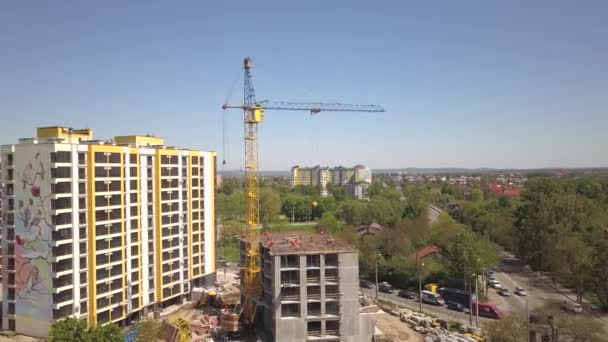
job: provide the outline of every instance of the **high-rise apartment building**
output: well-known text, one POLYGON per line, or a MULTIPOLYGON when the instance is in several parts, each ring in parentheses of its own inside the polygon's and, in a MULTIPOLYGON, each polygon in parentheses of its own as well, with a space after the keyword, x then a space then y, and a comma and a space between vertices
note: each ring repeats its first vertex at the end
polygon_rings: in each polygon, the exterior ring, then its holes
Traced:
POLYGON ((330 238, 326 235, 291 231, 275 233, 262 238, 260 245, 263 291, 261 311, 267 340, 292 342, 309 341, 371 341, 374 331, 374 323, 370 315, 361 313, 359 301, 358 254, 357 250, 347 243, 330 238))
POLYGON ((340 166, 331 168, 316 166, 312 168, 302 168, 298 166, 294 166, 291 170, 290 183, 292 187, 299 185, 315 186, 319 187, 321 196, 325 197, 329 195, 327 184, 333 184, 341 186, 346 186, 352 196, 358 199, 362 199, 366 197, 368 188, 372 181, 372 174, 370 169, 362 165, 357 165, 352 168, 347 168, 340 166))
POLYGON ((2 328, 33 336, 45 337, 51 324, 61 318, 72 316, 84 319, 92 326, 113 322, 123 324, 158 309, 187 299, 193 287, 213 282, 215 278, 215 240, 214 203, 215 153, 196 151, 165 146, 162 138, 147 136, 122 136, 110 141, 93 140, 93 131, 57 127, 39 128, 37 138, 20 140, 18 144, 1 146, 2 175, 5 186, 2 192, 4 219, 2 229, 3 296, 2 309, 2 328))

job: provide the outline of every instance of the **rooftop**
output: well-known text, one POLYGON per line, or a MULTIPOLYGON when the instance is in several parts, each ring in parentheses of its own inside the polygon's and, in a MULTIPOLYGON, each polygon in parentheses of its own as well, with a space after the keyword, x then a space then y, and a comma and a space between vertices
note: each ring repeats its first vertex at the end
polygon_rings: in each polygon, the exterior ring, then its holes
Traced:
POLYGON ((355 247, 343 241, 335 239, 326 234, 305 232, 301 231, 286 231, 284 232, 275 232, 271 233, 265 232, 260 241, 263 246, 270 249, 270 255, 300 254, 340 253, 347 253, 358 252, 355 247))

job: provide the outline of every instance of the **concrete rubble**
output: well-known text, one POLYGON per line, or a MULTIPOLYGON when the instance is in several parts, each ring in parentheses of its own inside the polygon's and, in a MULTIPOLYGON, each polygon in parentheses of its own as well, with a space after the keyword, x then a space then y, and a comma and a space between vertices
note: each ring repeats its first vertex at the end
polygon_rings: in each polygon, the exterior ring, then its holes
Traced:
MULTIPOLYGON (((481 330, 476 328, 463 326, 458 333, 447 329, 449 323, 447 321, 434 318, 407 308, 381 305, 382 309, 389 314, 399 317, 401 321, 409 325, 409 327, 415 331, 425 335, 424 342, 478 342, 483 340, 481 330), (476 335, 474 338, 472 335, 476 335)), ((364 295, 360 299, 362 304, 367 304, 372 301, 364 295)))

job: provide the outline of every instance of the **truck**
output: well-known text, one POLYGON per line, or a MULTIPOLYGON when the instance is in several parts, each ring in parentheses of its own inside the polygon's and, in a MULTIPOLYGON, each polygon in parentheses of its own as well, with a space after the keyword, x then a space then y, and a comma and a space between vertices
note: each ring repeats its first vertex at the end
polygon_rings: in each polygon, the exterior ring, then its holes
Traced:
POLYGON ((476 298, 474 294, 470 294, 469 292, 459 289, 442 287, 437 291, 446 302, 455 302, 460 304, 469 309, 470 309, 470 303, 475 302, 476 298))

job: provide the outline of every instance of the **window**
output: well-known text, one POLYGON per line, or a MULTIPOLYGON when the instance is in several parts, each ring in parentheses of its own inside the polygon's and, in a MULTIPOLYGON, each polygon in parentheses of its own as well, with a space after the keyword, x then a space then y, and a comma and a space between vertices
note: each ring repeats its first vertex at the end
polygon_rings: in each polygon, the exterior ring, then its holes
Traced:
POLYGON ((339 335, 339 321, 335 320, 329 320, 327 321, 326 322, 326 335, 340 336, 339 335))
POLYGON ((86 153, 78 153, 78 164, 85 164, 86 160, 86 153))
POLYGON ((328 315, 339 315, 339 303, 336 301, 332 301, 334 302, 327 302, 325 303, 326 307, 326 312, 324 312, 328 315))
POLYGON ((51 152, 50 157, 51 155, 51 162, 56 163, 70 163, 71 161, 71 152, 67 151, 60 151, 56 152, 51 152))
POLYGON ((54 178, 70 178, 71 176, 71 168, 69 167, 57 167, 51 169, 51 177, 54 178))
POLYGON ((321 316, 321 303, 319 302, 311 302, 307 304, 307 315, 310 316, 321 316))
POLYGON ((54 194, 62 194, 71 193, 72 191, 72 183, 70 182, 61 182, 57 183, 51 184, 51 193, 54 194))
POLYGON ((7 213, 6 216, 6 224, 9 225, 14 225, 14 214, 12 213, 7 213))
POLYGON ((72 199, 67 197, 63 197, 63 198, 56 199, 52 199, 51 202, 51 208, 56 210, 59 209, 70 209, 72 206, 72 199))
POLYGON ((307 255, 307 267, 320 267, 320 255, 307 255))
POLYGON ((321 337, 321 321, 309 321, 307 324, 307 334, 308 336, 321 337))
POLYGON ((325 266, 336 267, 338 266, 338 258, 337 254, 328 254, 326 255, 325 256, 325 266))
POLYGON ((282 304, 281 307, 281 313, 283 318, 288 317, 300 317, 300 305, 298 304, 282 304))

